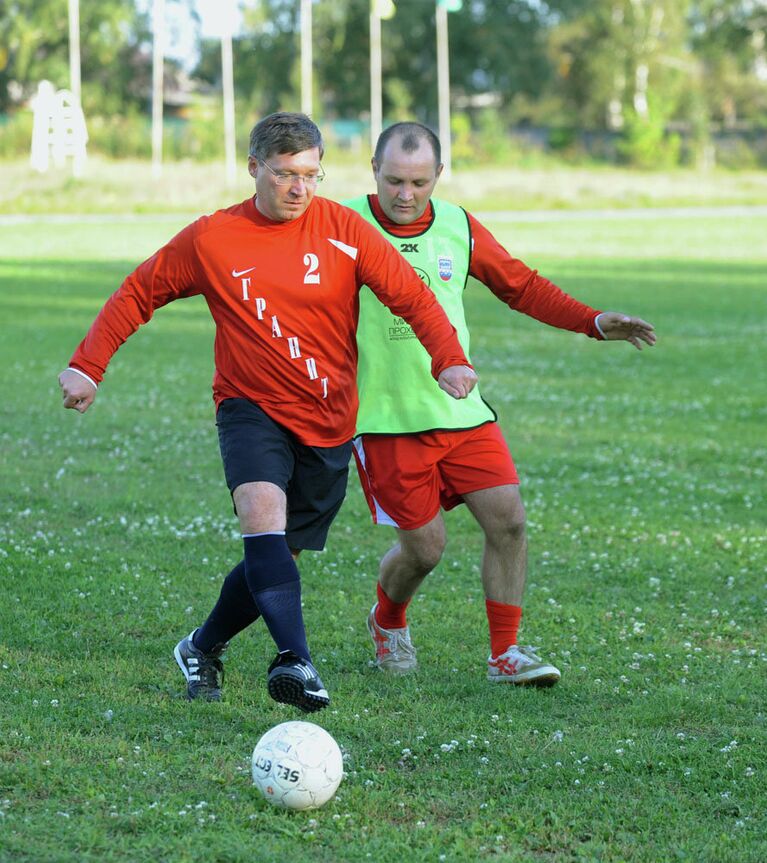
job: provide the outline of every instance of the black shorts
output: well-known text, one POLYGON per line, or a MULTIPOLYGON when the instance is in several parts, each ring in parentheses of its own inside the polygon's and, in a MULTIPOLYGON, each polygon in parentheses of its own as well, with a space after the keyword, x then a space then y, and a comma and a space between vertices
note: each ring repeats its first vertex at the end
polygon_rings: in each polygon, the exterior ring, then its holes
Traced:
POLYGON ((299 443, 292 433, 272 420, 258 405, 246 399, 233 398, 225 400, 219 405, 216 416, 221 454, 228 487, 231 493, 241 484, 251 482, 270 482, 284 490, 287 498, 287 516, 286 539, 290 549, 323 550, 331 523, 339 510, 345 496, 352 442, 333 447, 312 447, 299 443))

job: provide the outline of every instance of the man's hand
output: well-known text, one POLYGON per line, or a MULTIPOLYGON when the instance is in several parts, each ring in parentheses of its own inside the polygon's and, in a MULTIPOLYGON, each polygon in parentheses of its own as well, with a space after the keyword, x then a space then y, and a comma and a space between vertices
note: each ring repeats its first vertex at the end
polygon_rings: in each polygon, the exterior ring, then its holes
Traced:
POLYGON ((59 376, 58 380, 62 390, 63 408, 74 409, 81 413, 85 412, 95 399, 96 395, 96 388, 85 377, 70 369, 66 369, 59 376))
POLYGON ((463 365, 446 367, 439 375, 438 381, 439 387, 455 399, 462 399, 467 397, 477 383, 478 378, 475 372, 470 367, 463 365))
POLYGON ((599 327, 607 340, 626 340, 640 350, 642 349, 641 341, 650 346, 656 344, 656 337, 653 325, 637 317, 632 317, 616 312, 605 312, 596 317, 599 327))

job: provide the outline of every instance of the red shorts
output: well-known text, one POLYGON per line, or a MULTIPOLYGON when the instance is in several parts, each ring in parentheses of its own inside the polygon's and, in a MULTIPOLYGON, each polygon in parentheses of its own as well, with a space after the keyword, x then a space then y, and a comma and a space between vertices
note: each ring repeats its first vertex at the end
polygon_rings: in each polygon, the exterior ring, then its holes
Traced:
POLYGON ((354 452, 361 484, 374 522, 409 530, 417 529, 432 520, 442 508, 449 510, 461 503, 464 494, 509 484, 518 485, 519 479, 510 453, 498 423, 492 422, 470 430, 452 430, 403 435, 361 435, 354 439, 354 452))

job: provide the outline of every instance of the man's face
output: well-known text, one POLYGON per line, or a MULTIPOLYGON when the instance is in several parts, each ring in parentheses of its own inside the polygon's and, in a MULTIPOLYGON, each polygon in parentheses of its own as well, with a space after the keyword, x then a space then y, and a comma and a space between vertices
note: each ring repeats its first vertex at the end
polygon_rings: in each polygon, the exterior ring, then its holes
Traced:
POLYGON ((275 154, 261 161, 250 155, 248 162, 249 173, 254 177, 256 185, 256 206, 261 214, 274 221, 290 221, 299 218, 306 210, 311 202, 317 187, 316 176, 321 173, 319 148, 313 148, 294 154, 275 154))
POLYGON ((408 225, 421 217, 426 209, 443 166, 436 164, 435 155, 428 141, 420 140, 418 149, 411 152, 404 151, 401 146, 401 139, 395 135, 386 145, 380 163, 374 158, 372 162, 379 202, 386 215, 394 222, 401 225, 408 225))

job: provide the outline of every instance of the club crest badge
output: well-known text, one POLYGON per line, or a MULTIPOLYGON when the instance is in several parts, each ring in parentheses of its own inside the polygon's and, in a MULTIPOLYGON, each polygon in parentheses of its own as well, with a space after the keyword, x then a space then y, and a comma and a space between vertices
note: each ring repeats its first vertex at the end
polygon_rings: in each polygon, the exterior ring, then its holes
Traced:
POLYGON ((453 263, 451 258, 439 256, 438 259, 438 271, 440 279, 444 281, 448 281, 451 279, 453 271, 453 263))

